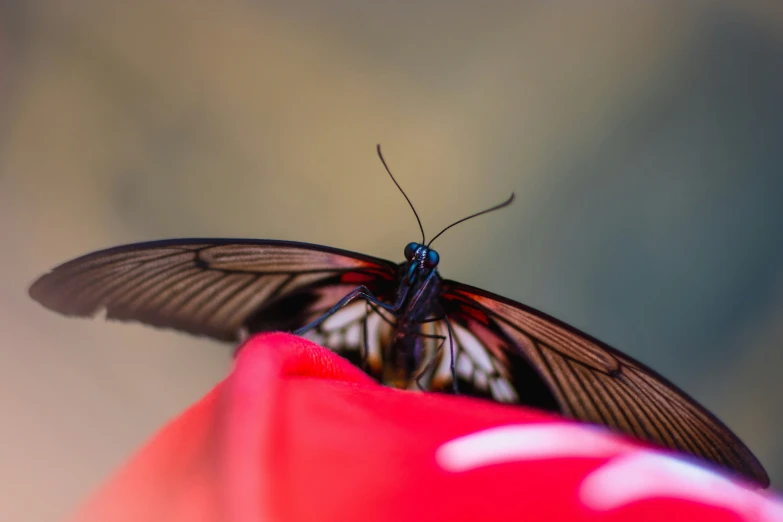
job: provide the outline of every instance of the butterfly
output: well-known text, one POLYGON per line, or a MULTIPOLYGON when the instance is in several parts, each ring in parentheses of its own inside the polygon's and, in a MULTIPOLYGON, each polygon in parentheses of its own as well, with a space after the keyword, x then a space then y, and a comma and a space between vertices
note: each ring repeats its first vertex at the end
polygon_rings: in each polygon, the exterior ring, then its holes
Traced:
POLYGON ((46 307, 67 316, 93 316, 103 311, 108 319, 135 321, 236 343, 259 331, 292 331, 340 353, 382 383, 395 387, 471 395, 505 403, 529 405, 582 421, 599 424, 642 440, 710 461, 766 488, 770 482, 765 470, 748 448, 720 421, 673 384, 643 364, 592 337, 534 308, 465 284, 441 278, 437 268, 440 256, 430 246, 443 232, 464 221, 509 205, 514 198, 451 224, 427 242, 417 211, 390 171, 378 145, 377 153, 390 177, 406 199, 418 221, 423 240, 406 245, 402 264, 330 247, 290 241, 241 239, 174 239, 126 245, 91 253, 60 265, 37 280, 28 290, 31 297, 46 307))

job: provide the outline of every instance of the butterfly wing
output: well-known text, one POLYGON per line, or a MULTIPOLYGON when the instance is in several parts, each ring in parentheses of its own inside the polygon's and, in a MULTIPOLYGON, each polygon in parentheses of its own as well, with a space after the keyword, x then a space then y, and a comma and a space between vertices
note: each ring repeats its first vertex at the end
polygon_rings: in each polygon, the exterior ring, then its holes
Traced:
POLYGON ((237 341, 245 333, 272 330, 291 330, 308 323, 327 302, 332 304, 361 283, 383 300, 393 300, 396 292, 397 265, 388 261, 328 247, 287 241, 230 239, 181 239, 132 244, 95 252, 64 263, 40 278, 29 289, 30 296, 46 307, 67 316, 92 316, 104 310, 107 318, 141 322, 160 327, 167 327, 228 341, 237 341))
POLYGON ((720 421, 673 384, 642 364, 584 333, 535 309, 491 293, 452 281, 444 281, 442 297, 444 307, 452 320, 470 332, 490 357, 502 364, 521 401, 545 407, 555 404, 564 415, 583 421, 601 424, 643 440, 697 456, 731 469, 765 487, 769 486, 769 478, 760 463, 747 447, 720 421), (526 382, 531 372, 523 366, 533 369, 539 378, 537 382, 526 382))

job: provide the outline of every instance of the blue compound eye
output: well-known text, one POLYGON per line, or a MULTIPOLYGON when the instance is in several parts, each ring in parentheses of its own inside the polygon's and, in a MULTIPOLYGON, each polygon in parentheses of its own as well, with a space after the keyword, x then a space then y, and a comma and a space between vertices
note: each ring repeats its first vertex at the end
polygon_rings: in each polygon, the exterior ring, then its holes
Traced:
POLYGON ((439 255, 436 251, 432 250, 428 250, 426 256, 424 260, 424 266, 427 268, 433 268, 437 266, 439 262, 439 255))
POLYGON ((407 260, 410 261, 412 260, 415 254, 419 247, 419 243, 412 242, 407 245, 406 246, 404 250, 404 255, 407 260))

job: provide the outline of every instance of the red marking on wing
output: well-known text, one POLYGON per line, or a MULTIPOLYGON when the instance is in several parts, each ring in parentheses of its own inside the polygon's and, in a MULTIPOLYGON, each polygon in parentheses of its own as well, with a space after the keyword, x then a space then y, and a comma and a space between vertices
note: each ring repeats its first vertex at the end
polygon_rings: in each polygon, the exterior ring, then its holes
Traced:
POLYGON ((466 306, 461 308, 461 310, 464 314, 469 316, 475 320, 485 325, 489 324, 488 318, 486 314, 476 309, 471 307, 466 306))
POLYGON ((447 292, 443 294, 443 298, 450 301, 456 301, 461 305, 459 309, 461 313, 471 318, 484 325, 488 325, 490 321, 487 314, 476 308, 465 303, 465 299, 461 296, 471 299, 475 299, 479 296, 475 296, 462 290, 459 290, 459 295, 455 292, 447 292))
POLYGON ((341 275, 340 280, 342 283, 359 284, 371 282, 377 279, 378 275, 367 273, 347 272, 341 275))

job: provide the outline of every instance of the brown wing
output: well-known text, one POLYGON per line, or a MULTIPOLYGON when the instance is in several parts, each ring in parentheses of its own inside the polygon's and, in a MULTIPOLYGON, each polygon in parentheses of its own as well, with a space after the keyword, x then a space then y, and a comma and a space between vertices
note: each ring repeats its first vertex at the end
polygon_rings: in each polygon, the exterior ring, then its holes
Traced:
POLYGON ((221 239, 178 239, 126 245, 89 254, 65 263, 38 279, 30 288, 29 295, 47 308, 68 316, 92 316, 105 310, 106 318, 141 322, 157 326, 172 328, 228 341, 237 340, 241 331, 289 330, 305 324, 312 315, 310 307, 335 293, 328 290, 338 286, 346 286, 346 292, 362 283, 382 299, 393 299, 397 268, 394 263, 355 253, 311 244, 268 240, 221 239))
POLYGON ((720 421, 673 384, 639 362, 580 331, 539 311, 500 296, 453 281, 443 281, 443 300, 450 317, 474 331, 489 353, 508 364, 513 386, 517 389, 521 402, 526 402, 525 384, 519 377, 518 363, 527 363, 542 378, 562 413, 578 420, 601 424, 643 440, 697 456, 731 469, 764 487, 769 485, 768 475, 751 451, 720 421))

